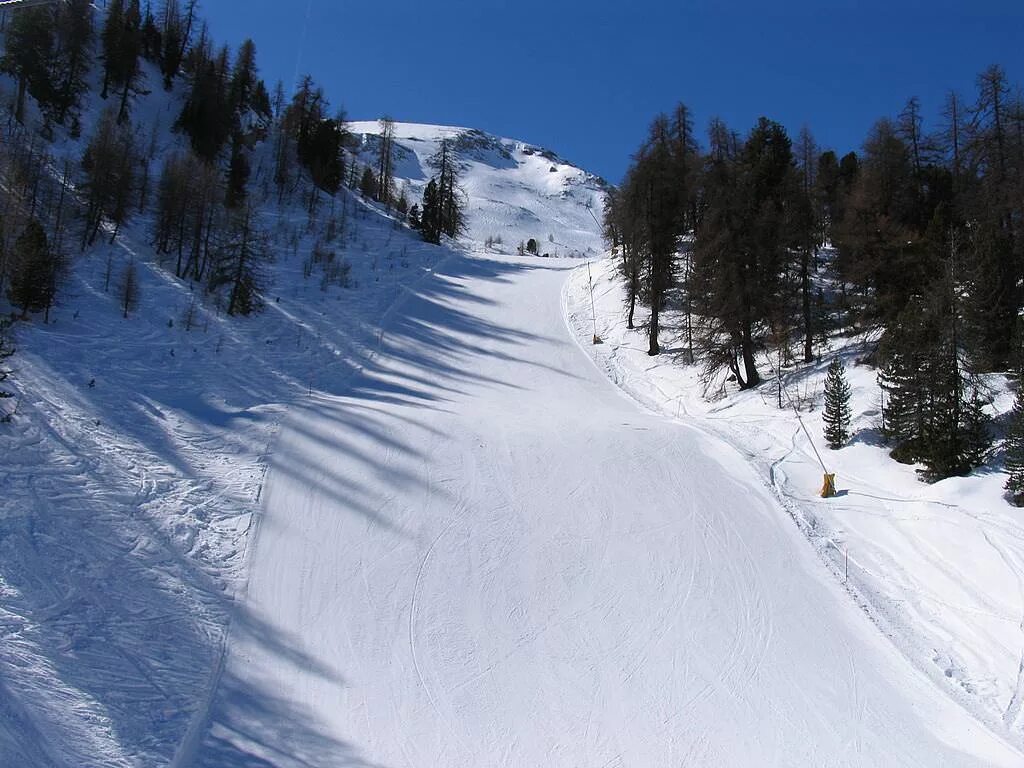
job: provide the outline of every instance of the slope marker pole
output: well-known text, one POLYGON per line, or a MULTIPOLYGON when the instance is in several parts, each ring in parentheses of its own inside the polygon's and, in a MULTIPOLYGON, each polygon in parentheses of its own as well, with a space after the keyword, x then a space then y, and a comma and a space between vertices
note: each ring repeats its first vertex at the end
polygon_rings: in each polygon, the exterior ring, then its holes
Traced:
POLYGON ((591 266, 591 262, 588 261, 587 265, 588 269, 588 281, 592 310, 593 332, 592 343, 595 345, 603 343, 597 333, 596 320, 596 312, 594 299, 591 266))

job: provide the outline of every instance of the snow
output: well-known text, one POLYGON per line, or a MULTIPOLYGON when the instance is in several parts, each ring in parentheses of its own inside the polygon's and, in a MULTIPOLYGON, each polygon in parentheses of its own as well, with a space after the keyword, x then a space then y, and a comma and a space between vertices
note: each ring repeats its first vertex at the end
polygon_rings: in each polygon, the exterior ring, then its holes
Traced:
MULTIPOLYGON (((469 204, 467 238, 440 248, 426 245, 373 205, 344 192, 311 227, 301 206, 263 205, 260 219, 274 234, 276 261, 263 315, 233 319, 161 268, 149 245, 151 221, 141 216, 116 241, 76 259, 51 323, 19 323, 14 382, 18 409, 0 437, 0 766, 657 765, 1020 766, 1019 617, 1020 530, 998 496, 996 475, 921 487, 867 443, 844 448, 840 484, 849 494, 825 509, 808 497, 815 471, 793 427, 753 394, 703 405, 686 370, 649 362, 618 324, 620 298, 607 261, 595 262, 600 330, 609 345, 581 350, 573 337, 589 339, 578 257, 599 258, 602 181, 541 148, 465 129, 398 123, 396 171, 418 197, 442 138, 455 142, 469 204), (344 231, 330 247, 352 267, 350 288, 303 278, 304 262, 329 216, 345 217, 344 231), (139 267, 141 305, 127 321, 103 284, 109 257, 115 278, 132 259, 139 267), (840 584, 830 546, 851 549, 851 584, 840 584), (529 237, 552 259, 511 255, 529 237), (855 493, 886 495, 883 509, 855 493), (197 321, 188 331, 182 318, 194 303, 197 321)), ((144 127, 158 121, 159 158, 182 142, 168 130, 182 95, 156 87, 133 106, 144 127)), ((363 162, 372 163, 376 123, 355 123, 363 162)), ((61 135, 54 152, 75 157, 82 143, 61 135)), ((268 172, 263 154, 253 166, 257 188, 268 172)))
POLYGON ((386 324, 380 354, 336 396, 321 396, 290 413, 275 444, 245 602, 263 630, 232 632, 223 686, 212 711, 210 733, 198 753, 199 765, 529 765, 1016 766, 1023 758, 910 666, 831 576, 745 458, 716 436, 643 409, 617 391, 581 351, 566 328, 561 297, 572 262, 477 253, 450 257, 416 288, 386 324))
MULTIPOLYGON (((378 320, 449 251, 425 244, 365 203, 346 194, 336 201, 333 214, 347 217, 344 232, 328 246, 351 265, 351 287, 321 286, 318 272, 304 280, 304 262, 332 209, 325 202, 319 225, 310 229, 303 206, 265 206, 260 217, 275 239, 274 283, 262 316, 227 319, 212 301, 162 269, 150 245, 152 220, 139 216, 116 241, 74 258, 49 325, 37 318, 17 325, 13 383, 18 398, 0 403, 5 412, 18 408, 10 423, 0 423, 0 707, 0 766, 167 765, 181 745, 202 736, 206 707, 220 667, 229 624, 246 623, 246 613, 235 598, 242 594, 268 457, 280 420, 294 402, 318 391, 337 391, 378 344, 378 320), (123 320, 117 298, 117 279, 132 259, 139 268, 140 308, 123 320), (184 316, 194 304, 195 322, 187 331, 184 316), (109 257, 113 279, 107 291, 105 273, 109 257)), ((183 140, 167 130, 179 108, 180 93, 157 89, 133 106, 148 141, 149 125, 158 121, 158 158, 166 157, 183 140)), ((80 156, 82 142, 60 134, 52 149, 57 158, 80 156)), ((87 139, 96 111, 84 117, 87 139)))
MULTIPOLYGON (((472 129, 397 122, 394 127, 395 175, 398 183, 408 182, 413 198, 419 200, 427 180, 437 174, 431 160, 438 154, 442 139, 450 141, 461 168, 461 184, 467 195, 468 238, 481 244, 490 237, 503 240, 495 251, 513 253, 520 242, 536 239, 541 252, 555 256, 586 256, 595 258, 604 248, 596 221, 600 219, 606 185, 602 180, 560 159, 552 152, 517 140, 497 137, 472 129)), ((350 131, 362 139, 361 162, 376 168, 380 126, 377 121, 357 121, 350 124, 350 131)))
MULTIPOLYGON (((757 390, 740 393, 718 378, 706 397, 697 370, 684 362, 685 340, 670 329, 682 327, 679 316, 668 312, 662 344, 670 351, 658 358, 648 358, 645 332, 625 329, 624 289, 613 258, 592 263, 597 332, 605 344, 585 347, 596 363, 622 390, 646 408, 684 422, 723 439, 743 455, 788 512, 824 562, 868 616, 913 665, 948 696, 1019 748, 1024 740, 1022 657, 1024 650, 1024 527, 1019 512, 1006 502, 995 460, 970 476, 927 485, 918 480, 914 468, 893 462, 878 435, 878 390, 874 369, 856 362, 865 353, 861 339, 832 342, 834 349, 811 368, 783 372, 789 396, 813 407, 801 409, 803 419, 828 469, 837 473, 838 498, 818 499, 823 474, 814 451, 790 408, 779 410, 777 384, 765 359, 759 361, 770 379, 757 390), (821 415, 825 371, 834 354, 843 357, 853 392, 853 438, 848 446, 833 452, 824 445, 821 415)), ((587 269, 575 271, 568 289, 569 310, 577 338, 589 340, 594 328, 587 269)), ((1005 414, 1013 404, 1002 377, 992 377, 993 413, 1005 414)), ((637 311, 638 325, 647 313, 637 311)))

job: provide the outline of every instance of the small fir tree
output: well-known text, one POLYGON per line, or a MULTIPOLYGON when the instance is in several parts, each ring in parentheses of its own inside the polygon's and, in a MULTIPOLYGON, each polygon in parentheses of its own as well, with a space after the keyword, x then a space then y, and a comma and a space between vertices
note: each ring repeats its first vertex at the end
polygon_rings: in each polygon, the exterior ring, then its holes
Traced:
MULTIPOLYGON (((5 361, 13 355, 15 350, 8 334, 10 329, 11 321, 6 318, 0 318, 0 386, 7 380, 11 373, 11 370, 6 365, 5 361)), ((1 388, 0 389, 0 399, 13 397, 13 393, 1 388)))
POLYGON ((1005 442, 1005 466, 1008 476, 1004 487, 1010 492, 1013 502, 1016 506, 1024 506, 1024 389, 1018 389, 1009 427, 1005 442))
POLYGON ((15 242, 12 263, 9 267, 10 272, 7 293, 12 305, 21 308, 21 317, 26 318, 30 312, 42 311, 49 305, 55 286, 56 271, 53 265, 53 254, 41 222, 33 218, 28 223, 22 233, 15 242))
POLYGON ((828 369, 825 384, 825 403, 823 416, 825 437, 831 449, 838 449, 848 441, 851 418, 851 410, 850 406, 851 390, 845 376, 845 369, 841 360, 838 356, 833 360, 828 369))
POLYGON ((962 460, 966 470, 982 465, 989 458, 992 442, 992 438, 989 428, 990 417, 983 410, 985 403, 979 391, 975 386, 972 390, 970 399, 965 402, 961 416, 962 424, 961 430, 963 435, 962 460))

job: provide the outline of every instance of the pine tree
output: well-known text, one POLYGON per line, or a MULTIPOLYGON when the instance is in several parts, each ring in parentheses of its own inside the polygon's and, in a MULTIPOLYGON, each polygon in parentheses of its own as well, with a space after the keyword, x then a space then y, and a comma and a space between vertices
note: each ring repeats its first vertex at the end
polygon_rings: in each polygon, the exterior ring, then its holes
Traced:
POLYGON ((120 105, 118 111, 118 122, 126 122, 128 115, 128 97, 137 87, 141 72, 139 61, 143 46, 142 23, 142 13, 139 0, 112 0, 101 36, 104 64, 104 77, 101 98, 107 98, 110 88, 120 89, 120 105))
POLYGON ((137 164, 134 136, 127 126, 118 125, 112 109, 108 109, 103 114, 82 159, 84 177, 81 187, 86 196, 85 225, 82 243, 83 249, 93 243, 105 217, 115 225, 115 237, 119 227, 126 222, 130 214, 130 202, 135 192, 137 164))
POLYGON ((257 226, 255 210, 251 203, 245 205, 231 218, 226 236, 220 247, 210 280, 210 290, 215 291, 221 288, 228 288, 227 314, 246 316, 262 308, 261 292, 265 287, 264 265, 271 260, 271 254, 268 235, 257 226))
POLYGON ((5 37, 5 47, 0 63, 0 71, 11 75, 17 79, 17 88, 14 117, 20 123, 24 123, 26 94, 30 94, 44 107, 50 103, 54 96, 55 87, 52 79, 51 68, 54 46, 53 18, 49 9, 42 7, 30 8, 16 13, 5 37))
POLYGON ((258 80, 256 64, 256 50, 252 39, 246 39, 239 48, 231 75, 229 90, 229 99, 236 121, 253 107, 253 99, 256 92, 258 80))
POLYGON ((227 208, 237 208, 244 200, 247 193, 246 188, 250 174, 250 166, 247 156, 247 151, 240 134, 236 133, 232 141, 231 156, 228 169, 226 194, 224 203, 227 208))
POLYGON ((845 369, 841 359, 837 357, 832 360, 827 372, 824 390, 825 402, 823 416, 824 426, 824 435, 831 449, 837 449, 843 446, 849 439, 850 435, 851 409, 850 404, 851 390, 845 376, 845 369))
POLYGON ((385 116, 380 119, 380 137, 376 196, 377 200, 384 203, 386 208, 389 209, 393 198, 393 187, 394 181, 393 168, 394 122, 392 118, 385 116))
POLYGON ((170 90, 173 85, 173 79, 179 73, 184 56, 190 42, 192 24, 194 16, 195 0, 189 3, 187 18, 183 19, 181 9, 178 0, 164 0, 161 15, 161 42, 160 65, 163 76, 165 89, 170 90))
POLYGON ((90 50, 94 35, 93 14, 90 0, 71 0, 57 8, 56 30, 59 43, 55 84, 55 104, 57 121, 63 124, 69 115, 77 109, 81 96, 88 88, 87 76, 91 63, 90 50))
POLYGON ((1017 506, 1024 506, 1024 388, 1018 388, 1009 428, 1004 445, 1005 453, 1005 468, 1008 476, 1004 486, 1012 495, 1013 503, 1017 506))
POLYGON ((141 54, 143 58, 152 63, 159 65, 163 48, 162 35, 156 21, 152 8, 151 0, 147 0, 144 12, 141 28, 141 54))
POLYGON ((787 259, 802 242, 790 216, 796 185, 791 143, 782 125, 761 117, 741 147, 734 134, 719 121, 711 123, 711 154, 705 170, 702 209, 695 232, 693 283, 690 287, 702 322, 698 343, 704 355, 704 376, 707 381, 722 368, 727 368, 743 390, 757 386, 761 380, 755 358, 768 328, 793 327, 786 304, 792 293, 785 278, 787 259))
POLYGON ((440 203, 436 179, 431 178, 423 191, 422 212, 420 216, 420 228, 424 241, 439 245, 442 232, 440 217, 440 203))
POLYGON ((196 56, 201 60, 196 61, 197 70, 193 76, 191 89, 175 126, 189 136, 192 149, 206 161, 214 163, 231 136, 233 117, 229 94, 229 55, 226 48, 222 48, 217 57, 196 56))
POLYGON ((878 351, 885 364, 879 372, 879 381, 885 394, 883 405, 884 436, 893 444, 891 456, 904 463, 920 462, 924 466, 918 473, 928 482, 965 474, 985 461, 991 440, 977 382, 966 368, 956 341, 956 322, 949 299, 949 286, 939 283, 927 297, 914 297, 888 330, 878 351))
POLYGON ((40 221, 34 218, 29 220, 24 230, 15 242, 8 289, 8 297, 13 305, 20 308, 23 317, 27 317, 28 313, 45 310, 51 302, 57 275, 56 267, 53 263, 54 259, 46 234, 40 221))
MULTIPOLYGON (((15 350, 10 339, 9 333, 11 322, 8 318, 0 318, 0 386, 9 378, 11 371, 6 365, 6 361, 14 354, 15 350)), ((12 393, 4 389, 0 389, 0 399, 12 397, 12 393)))
POLYGON ((437 180, 437 207, 438 243, 441 234, 454 238, 461 234, 465 229, 465 220, 463 196, 458 177, 458 165, 448 139, 443 139, 439 152, 433 161, 438 170, 437 180))
POLYGON ((972 390, 971 396, 964 405, 962 417, 963 448, 962 452, 963 458, 962 463, 965 468, 973 468, 981 465, 988 459, 992 444, 992 437, 989 427, 990 419, 983 409, 984 403, 978 390, 975 386, 972 390))

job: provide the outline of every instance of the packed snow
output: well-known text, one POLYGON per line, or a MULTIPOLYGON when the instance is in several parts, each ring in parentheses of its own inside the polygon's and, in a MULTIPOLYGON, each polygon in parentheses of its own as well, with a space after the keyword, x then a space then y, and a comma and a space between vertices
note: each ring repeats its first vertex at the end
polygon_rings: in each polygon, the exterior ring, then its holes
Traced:
POLYGON ((257 544, 251 561, 246 606, 262 630, 232 632, 223 682, 212 709, 210 732, 196 753, 200 765, 414 765, 1016 766, 1023 758, 908 663, 828 572, 744 456, 717 437, 637 406, 618 392, 580 350, 566 326, 560 297, 573 262, 477 254, 453 255, 416 288, 384 327, 380 354, 337 396, 321 396, 291 411, 273 450, 257 544))
MULTIPOLYGON (((588 353, 618 386, 646 408, 719 436, 743 454, 809 540, 827 567, 908 660, 954 700, 1019 747, 1024 741, 1024 523, 1005 497, 998 453, 973 475, 924 485, 913 468, 893 461, 879 435, 879 392, 875 368, 861 364, 872 338, 833 339, 816 365, 782 371, 784 388, 780 393, 771 358, 761 357, 758 363, 769 380, 755 391, 740 392, 720 375, 706 389, 697 366, 686 366, 682 318, 676 311, 665 314, 664 355, 648 357, 645 329, 627 330, 625 318, 625 289, 614 258, 605 258, 574 272, 567 290, 569 311, 577 338, 589 341, 595 329, 604 344, 587 346, 588 353), (823 437, 822 409, 825 372, 834 355, 844 359, 853 394, 853 439, 839 451, 828 450, 823 437), (837 477, 838 497, 819 499, 823 473, 817 455, 837 477), (798 405, 806 432, 791 408, 798 405)), ((993 415, 1006 416, 1014 401, 1002 376, 989 378, 993 415)), ((647 314, 637 312, 638 327, 647 314)))
MULTIPOLYGON (((916 534, 944 510, 917 497, 900 508, 906 528, 898 539, 877 506, 854 504, 853 474, 839 472, 850 494, 826 513, 793 495, 813 473, 797 439, 785 461, 776 461, 767 407, 745 411, 762 441, 738 453, 743 423, 720 428, 729 412, 700 404, 682 371, 664 402, 648 395, 649 373, 613 329, 621 314, 598 228, 603 182, 539 147, 470 130, 398 123, 396 173, 417 198, 443 137, 453 140, 469 205, 467 237, 441 248, 427 245, 377 207, 345 191, 312 229, 301 205, 263 208, 261 220, 276 236, 274 279, 263 315, 233 320, 159 267, 149 245, 151 222, 140 217, 111 244, 76 259, 52 322, 18 326, 17 413, 0 431, 0 766, 662 765, 1018 766, 1020 695, 1006 672, 1022 646, 1005 619, 1024 610, 1000 580, 1019 562, 1012 517, 991 507, 984 532, 1006 557, 979 567, 968 551, 953 566, 952 541, 974 548, 980 526, 922 545, 916 534), (305 277, 308 253, 334 216, 346 221, 332 248, 350 267, 348 288, 305 277), (595 260, 600 330, 608 342, 592 365, 572 337, 587 336, 578 256, 595 260), (851 586, 828 571, 786 512, 851 554, 851 586), (141 305, 126 321, 107 282, 133 260, 140 267, 141 305), (551 259, 515 256, 516 246, 532 237, 551 259), (606 380, 606 371, 638 382, 627 399, 606 380), (1004 707, 1005 723, 987 715, 981 699, 1004 707), (926 582, 941 570, 962 589, 926 582), (934 644, 933 670, 915 653, 934 644), (775 462, 775 485, 764 483, 766 461, 775 462)), ((181 96, 156 89, 136 106, 145 125, 159 121, 162 157, 181 139, 168 132, 181 96)), ((944 492, 945 503, 995 503, 993 487, 969 480, 944 492)), ((376 123, 355 123, 363 162, 372 162, 376 123)), ((868 478, 903 472, 871 457, 857 471, 868 478)), ((73 155, 81 146, 64 138, 57 149, 73 155)))

